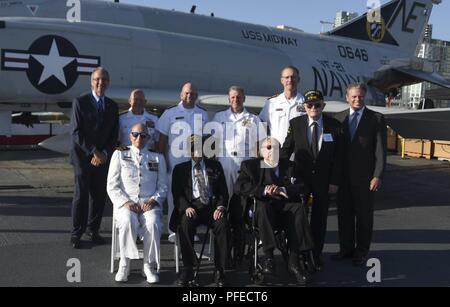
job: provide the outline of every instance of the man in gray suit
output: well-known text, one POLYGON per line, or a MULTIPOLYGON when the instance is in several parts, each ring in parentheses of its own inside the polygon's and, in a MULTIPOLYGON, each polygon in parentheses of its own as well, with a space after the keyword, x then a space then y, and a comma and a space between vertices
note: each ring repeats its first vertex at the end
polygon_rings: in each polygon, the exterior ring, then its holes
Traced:
POLYGON ((340 260, 351 257, 355 266, 365 265, 371 242, 373 225, 374 195, 381 185, 386 162, 386 150, 387 134, 384 116, 365 107, 364 98, 367 90, 365 84, 351 84, 347 86, 346 99, 349 105, 349 109, 336 114, 336 119, 342 123, 344 136, 344 156, 342 181, 338 193, 338 221, 340 244, 340 252, 332 257, 333 260, 340 260))

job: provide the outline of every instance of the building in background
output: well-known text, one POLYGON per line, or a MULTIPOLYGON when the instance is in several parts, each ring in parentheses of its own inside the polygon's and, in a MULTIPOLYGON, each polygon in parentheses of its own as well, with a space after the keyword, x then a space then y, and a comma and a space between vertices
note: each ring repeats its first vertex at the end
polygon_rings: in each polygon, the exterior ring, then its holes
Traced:
MULTIPOLYGON (((409 86, 403 86, 400 100, 399 101, 400 104, 405 105, 411 108, 418 108, 423 105, 426 99, 430 99, 433 101, 434 107, 450 107, 450 90, 425 82, 420 83, 409 86)), ((444 76, 445 78, 450 79, 450 41, 446 41, 432 38, 432 25, 428 25, 424 31, 423 41, 420 46, 416 55, 433 63, 434 70, 444 76)))
POLYGON ((353 12, 342 11, 338 11, 335 16, 333 28, 339 27, 340 26, 357 17, 358 15, 357 13, 353 12))

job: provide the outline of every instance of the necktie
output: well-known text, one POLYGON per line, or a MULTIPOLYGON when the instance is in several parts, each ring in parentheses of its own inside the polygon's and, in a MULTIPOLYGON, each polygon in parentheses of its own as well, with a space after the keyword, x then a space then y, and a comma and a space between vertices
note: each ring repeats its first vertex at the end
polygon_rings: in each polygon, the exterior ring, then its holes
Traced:
POLYGON ((100 97, 98 101, 98 111, 100 115, 102 115, 104 110, 104 104, 103 97, 100 97))
POLYGON ((194 167, 194 175, 197 180, 201 203, 206 204, 208 204, 208 198, 209 200, 208 194, 209 194, 207 190, 206 184, 202 169, 200 163, 201 162, 197 162, 194 167))
POLYGON ((358 112, 354 112, 352 119, 349 126, 351 138, 351 140, 353 140, 355 133, 357 129, 358 119, 359 114, 358 112))
POLYGON ((97 103, 97 116, 98 124, 101 125, 103 120, 103 112, 104 110, 103 97, 100 97, 97 103))
POLYGON ((317 122, 313 122, 312 124, 313 126, 311 138, 311 151, 313 155, 314 158, 316 158, 318 154, 319 150, 318 149, 318 133, 317 122))

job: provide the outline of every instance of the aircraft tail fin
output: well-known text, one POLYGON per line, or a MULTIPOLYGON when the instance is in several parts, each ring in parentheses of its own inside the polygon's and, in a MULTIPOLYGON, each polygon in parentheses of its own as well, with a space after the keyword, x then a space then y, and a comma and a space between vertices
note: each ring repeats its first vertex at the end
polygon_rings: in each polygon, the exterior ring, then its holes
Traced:
MULTIPOLYGON (((329 32, 328 34, 369 41, 396 46, 408 53, 414 55, 419 42, 422 38, 432 10, 433 4, 439 4, 442 0, 393 0, 378 8, 369 8, 367 13, 329 32)), ((369 0, 367 4, 380 2, 376 0, 369 0)))

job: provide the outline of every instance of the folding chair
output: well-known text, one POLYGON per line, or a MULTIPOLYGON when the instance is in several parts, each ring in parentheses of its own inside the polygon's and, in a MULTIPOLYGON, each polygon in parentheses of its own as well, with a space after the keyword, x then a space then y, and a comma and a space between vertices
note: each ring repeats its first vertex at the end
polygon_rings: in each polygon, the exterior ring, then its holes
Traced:
MULTIPOLYGON (((203 228, 205 232, 205 236, 209 236, 208 253, 208 255, 202 255, 202 259, 207 259, 205 260, 211 261, 212 259, 212 255, 213 249, 212 251, 214 233, 213 235, 212 229, 211 228, 208 234, 207 231, 207 226, 205 225, 200 225, 197 227, 197 231, 202 228, 203 228)), ((175 236, 174 248, 174 252, 175 264, 176 272, 178 275, 179 271, 179 261, 181 253, 179 246, 180 244, 178 235, 175 236)), ((196 251, 197 258, 201 257, 200 256, 200 253, 196 251)), ((194 243, 194 249, 195 247, 195 241, 194 243)))

